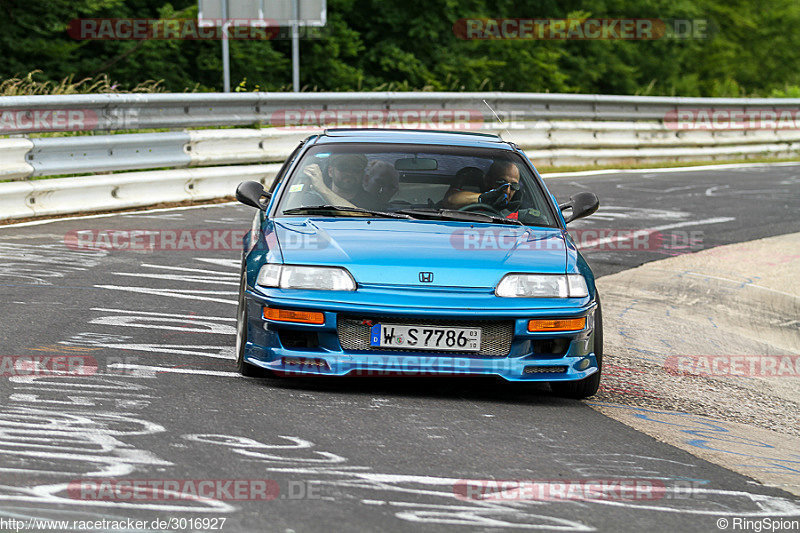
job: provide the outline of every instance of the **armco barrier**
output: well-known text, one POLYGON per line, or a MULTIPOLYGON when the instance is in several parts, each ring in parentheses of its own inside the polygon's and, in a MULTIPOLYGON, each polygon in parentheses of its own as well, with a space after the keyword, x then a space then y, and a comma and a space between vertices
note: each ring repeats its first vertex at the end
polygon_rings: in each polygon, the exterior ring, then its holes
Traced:
MULTIPOLYGON (((322 129, 285 130, 274 128, 259 129, 212 129, 165 133, 101 135, 23 139, 0 139, 0 172, 3 179, 25 179, 29 177, 175 167, 281 162, 303 138, 322 129)), ((538 164, 550 166, 603 164, 618 162, 645 162, 728 159, 755 157, 791 157, 798 154, 799 130, 674 131, 654 122, 539 121, 516 123, 512 130, 488 123, 481 131, 495 133, 518 144, 538 164)))
MULTIPOLYGON (((452 129, 469 129, 498 134, 522 147, 536 164, 549 166, 651 163, 772 157, 796 157, 800 152, 800 128, 783 125, 746 129, 680 128, 673 122, 678 114, 689 115, 699 109, 719 112, 780 113, 799 119, 800 99, 758 99, 646 97, 595 95, 496 93, 375 93, 281 93, 125 94, 0 97, 0 134, 11 134, 11 138, 0 138, 0 180, 24 180, 32 177, 154 169, 183 169, 64 178, 22 183, 0 183, 0 219, 146 205, 159 202, 216 197, 198 194, 190 185, 192 177, 205 176, 203 188, 227 182, 223 174, 238 176, 258 168, 275 168, 305 136, 321 131, 320 119, 336 128, 340 119, 366 113, 385 120, 384 126, 398 126, 391 116, 462 116, 452 129), (24 138, 18 135, 56 131, 121 131, 137 129, 167 128, 181 130, 161 133, 123 133, 24 138), (252 128, 184 130, 193 127, 246 126, 252 128)), ((230 195, 239 178, 233 178, 228 189, 218 188, 219 196, 230 195)))
POLYGON ((47 215, 55 215, 79 212, 122 209, 162 202, 177 202, 189 200, 208 200, 232 195, 239 182, 246 180, 260 181, 268 186, 280 167, 280 164, 267 164, 166 170, 18 182, 0 183, 0 212, 3 218, 20 218, 47 215))
POLYGON ((126 170, 189 166, 191 159, 184 148, 189 141, 189 134, 184 132, 164 133, 34 138, 32 150, 27 154, 27 161, 33 168, 33 176, 45 176, 126 170))
POLYGON ((535 93, 499 93, 368 92, 334 93, 208 93, 64 95, 50 96, 16 96, 0 98, 0 114, 7 118, 0 133, 27 133, 43 131, 100 130, 120 130, 162 128, 194 128, 204 126, 230 126, 274 123, 275 114, 291 110, 395 110, 412 109, 445 110, 471 110, 483 116, 485 122, 491 122, 495 111, 505 119, 514 117, 518 120, 611 120, 634 121, 649 120, 662 121, 667 113, 690 108, 724 109, 763 109, 767 110, 796 109, 800 106, 800 99, 758 99, 659 97, 535 93))
POLYGON ((189 131, 189 141, 185 149, 191 159, 191 166, 265 162, 278 162, 283 161, 299 143, 303 139, 309 135, 312 131, 294 132, 281 131, 274 129, 220 129, 218 130, 197 130, 189 131))
POLYGON ((18 139, 0 139, 0 179, 4 180, 13 179, 23 179, 30 176, 34 169, 26 162, 26 155, 31 149, 33 145, 32 141, 28 139, 16 138, 18 139))

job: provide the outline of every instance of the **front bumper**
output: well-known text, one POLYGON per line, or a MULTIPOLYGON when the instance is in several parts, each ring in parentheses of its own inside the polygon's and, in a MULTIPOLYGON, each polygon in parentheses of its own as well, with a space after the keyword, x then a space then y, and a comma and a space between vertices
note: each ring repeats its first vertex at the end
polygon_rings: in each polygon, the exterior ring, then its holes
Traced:
POLYGON ((598 371, 598 364, 593 350, 595 301, 587 299, 570 306, 529 308, 438 309, 438 314, 433 314, 431 308, 373 304, 348 305, 323 299, 312 301, 301 301, 247 290, 245 299, 248 310, 248 341, 245 346, 245 360, 249 363, 284 375, 379 376, 464 376, 487 375, 498 376, 510 381, 567 381, 584 379, 598 371), (513 331, 507 355, 489 355, 427 351, 419 352, 380 349, 368 350, 343 350, 337 327, 340 318, 356 316, 391 318, 392 322, 431 320, 464 320, 467 316, 481 322, 498 321, 509 324, 513 331), (312 325, 277 322, 263 318, 263 307, 272 307, 323 312, 325 319, 324 324, 312 325), (576 318, 585 316, 587 325, 583 330, 563 333, 534 333, 526 331, 530 318, 576 318))

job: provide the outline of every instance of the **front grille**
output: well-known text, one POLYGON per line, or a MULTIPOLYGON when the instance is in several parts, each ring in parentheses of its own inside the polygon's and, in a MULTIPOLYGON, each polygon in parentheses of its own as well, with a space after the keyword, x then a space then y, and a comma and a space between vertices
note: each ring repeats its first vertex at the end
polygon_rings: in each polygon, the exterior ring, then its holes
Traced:
POLYGON ((370 326, 363 323, 368 320, 374 323, 386 323, 406 325, 481 328, 481 349, 477 352, 464 352, 444 350, 436 350, 414 349, 415 352, 425 352, 445 354, 461 354, 475 356, 493 356, 498 357, 507 356, 510 350, 513 336, 513 323, 509 321, 486 321, 435 319, 412 319, 393 317, 344 317, 340 316, 337 321, 337 326, 339 341, 344 351, 409 351, 404 348, 378 348, 370 345, 370 326))

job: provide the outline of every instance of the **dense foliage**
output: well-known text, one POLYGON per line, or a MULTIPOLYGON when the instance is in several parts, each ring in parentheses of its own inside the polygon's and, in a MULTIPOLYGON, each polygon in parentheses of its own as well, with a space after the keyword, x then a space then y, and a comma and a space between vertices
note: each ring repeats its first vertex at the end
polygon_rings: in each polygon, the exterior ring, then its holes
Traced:
MULTIPOLYGON (((486 90, 704 96, 798 96, 800 79, 800 3, 795 0, 541 0, 328 0, 328 25, 321 38, 304 40, 301 46, 301 82, 305 90, 486 90), (452 27, 459 19, 476 17, 705 19, 710 23, 706 38, 643 40, 466 40, 457 38, 452 27)), ((161 0, 0 0, 0 80, 25 76, 36 69, 38 81, 104 76, 130 90, 149 80, 164 80, 158 86, 168 91, 221 90, 220 41, 203 40, 75 40, 66 33, 69 21, 79 18, 196 18, 197 1, 174 0, 174 5, 161 0)), ((243 90, 287 90, 291 80, 291 54, 288 40, 250 41, 231 41, 232 84, 243 90)))

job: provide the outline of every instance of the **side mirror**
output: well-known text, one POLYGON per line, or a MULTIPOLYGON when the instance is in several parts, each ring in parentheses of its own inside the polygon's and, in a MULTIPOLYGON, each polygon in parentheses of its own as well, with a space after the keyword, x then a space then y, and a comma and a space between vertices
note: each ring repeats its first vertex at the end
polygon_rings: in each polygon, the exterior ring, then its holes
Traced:
POLYGON ((572 210, 571 214, 565 218, 565 222, 568 223, 580 218, 588 216, 595 212, 599 206, 599 199, 594 193, 586 192, 580 192, 571 196, 569 202, 559 205, 561 211, 568 209, 572 210))
POLYGON ((262 197, 270 198, 271 194, 266 192, 265 191, 261 183, 253 181, 245 181, 238 185, 235 196, 238 201, 246 205, 265 211, 268 206, 260 201, 262 197))

